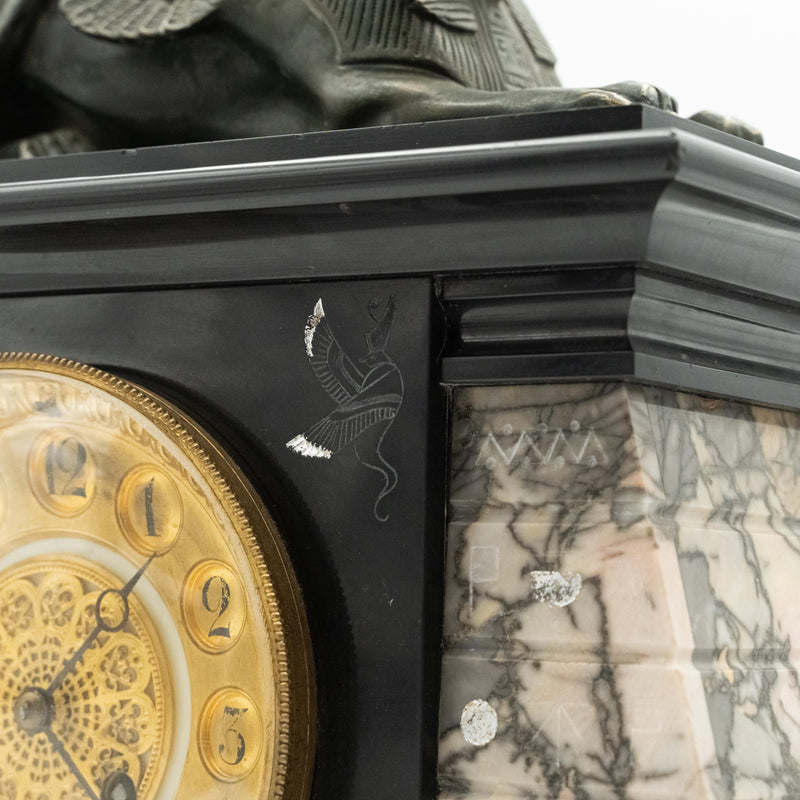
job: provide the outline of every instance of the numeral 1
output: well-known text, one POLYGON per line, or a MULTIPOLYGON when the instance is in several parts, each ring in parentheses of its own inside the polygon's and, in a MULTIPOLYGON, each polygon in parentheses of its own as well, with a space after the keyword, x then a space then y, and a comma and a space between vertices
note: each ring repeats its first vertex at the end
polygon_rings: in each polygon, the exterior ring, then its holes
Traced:
POLYGON ((158 535, 155 529, 155 522, 153 510, 153 505, 154 485, 155 479, 153 476, 145 486, 143 491, 145 510, 147 536, 156 536, 158 535))

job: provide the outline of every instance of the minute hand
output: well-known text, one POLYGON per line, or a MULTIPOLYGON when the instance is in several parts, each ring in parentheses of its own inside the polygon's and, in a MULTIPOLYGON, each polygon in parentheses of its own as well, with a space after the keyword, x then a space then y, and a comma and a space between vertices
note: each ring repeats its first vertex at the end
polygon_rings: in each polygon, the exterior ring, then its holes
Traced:
POLYGON ((154 552, 120 590, 109 589, 99 595, 95 604, 95 616, 98 622, 82 644, 64 664, 49 686, 46 691, 51 695, 60 688, 65 678, 72 672, 88 650, 102 632, 115 632, 121 629, 127 622, 129 612, 128 597, 139 580, 143 575, 156 555, 154 552), (111 624, 103 618, 101 606, 103 601, 109 594, 115 595, 122 600, 123 607, 122 620, 121 624, 111 624))
POLYGON ((67 766, 73 776, 79 783, 90 800, 100 800, 91 785, 75 763, 69 754, 62 742, 50 728, 46 728, 43 732, 47 737, 53 748, 58 754, 67 766))

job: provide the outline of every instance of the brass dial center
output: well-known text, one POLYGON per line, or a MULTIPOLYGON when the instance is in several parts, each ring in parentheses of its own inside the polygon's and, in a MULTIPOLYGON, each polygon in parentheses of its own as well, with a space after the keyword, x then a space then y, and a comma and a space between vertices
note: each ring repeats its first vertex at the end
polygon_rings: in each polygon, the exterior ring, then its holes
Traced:
POLYGON ((113 633, 123 629, 129 620, 129 607, 127 599, 121 592, 114 589, 107 589, 99 597, 96 608, 96 620, 102 630, 113 633))
POLYGON ((13 704, 13 713, 15 721, 20 730, 29 735, 33 736, 44 731, 49 727, 54 715, 54 705, 51 697, 44 690, 37 687, 29 687, 22 692, 13 704))
POLYGON ((177 409, 114 377, 58 359, 0 354, 0 798, 59 800, 163 800, 193 797, 215 800, 236 796, 269 800, 304 800, 308 795, 314 727, 313 668, 301 597, 274 523, 230 457, 177 409))

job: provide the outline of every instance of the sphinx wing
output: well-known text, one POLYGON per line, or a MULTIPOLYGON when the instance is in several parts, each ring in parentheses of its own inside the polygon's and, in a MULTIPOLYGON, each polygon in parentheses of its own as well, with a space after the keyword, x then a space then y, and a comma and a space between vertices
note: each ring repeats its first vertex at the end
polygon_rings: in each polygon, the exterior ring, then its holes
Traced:
POLYGON ((59 7, 73 27, 89 35, 118 40, 131 40, 157 37, 188 29, 217 9, 224 0, 59 0, 59 7))
POLYGON ((422 9, 446 25, 461 30, 473 32, 477 31, 479 24, 472 3, 468 0, 412 0, 415 6, 422 9))

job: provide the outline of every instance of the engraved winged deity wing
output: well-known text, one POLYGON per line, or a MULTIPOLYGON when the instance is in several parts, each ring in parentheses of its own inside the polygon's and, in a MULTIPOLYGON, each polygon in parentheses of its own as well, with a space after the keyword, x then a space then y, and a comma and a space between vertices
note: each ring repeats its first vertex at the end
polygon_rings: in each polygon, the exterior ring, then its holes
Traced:
POLYGON ((379 514, 379 504, 398 484, 398 472, 381 454, 383 439, 397 415, 403 400, 404 389, 402 375, 385 350, 394 320, 395 300, 391 297, 382 315, 378 317, 370 310, 376 325, 366 336, 368 352, 356 365, 339 345, 326 318, 321 300, 317 301, 314 311, 308 318, 305 329, 305 347, 313 370, 326 392, 338 404, 335 410, 286 443, 288 448, 303 456, 328 459, 347 445, 353 443, 355 456, 362 465, 378 472, 383 477, 383 486, 377 495, 373 508, 375 519, 386 522, 388 516, 379 514))
POLYGON ((396 366, 386 357, 373 364, 365 375, 343 350, 336 339, 327 320, 321 301, 318 301, 305 327, 306 352, 313 370, 324 389, 337 405, 337 409, 288 442, 287 447, 305 456, 320 458, 328 458, 356 439, 368 429, 383 421, 392 420, 396 414, 402 400, 402 386, 396 366))
POLYGON ((131 40, 157 37, 188 29, 217 9, 224 0, 59 0, 59 7, 73 27, 89 35, 118 40, 131 40))
POLYGON ((336 339, 325 315, 321 300, 317 300, 313 313, 308 319, 305 329, 305 338, 306 352, 313 370, 325 390, 336 403, 340 405, 350 400, 360 390, 365 376, 343 350, 336 339))

